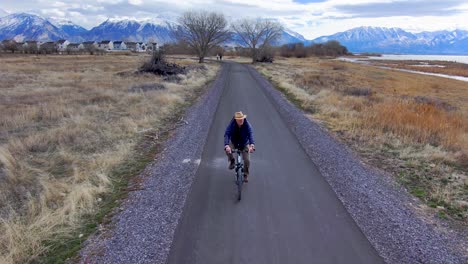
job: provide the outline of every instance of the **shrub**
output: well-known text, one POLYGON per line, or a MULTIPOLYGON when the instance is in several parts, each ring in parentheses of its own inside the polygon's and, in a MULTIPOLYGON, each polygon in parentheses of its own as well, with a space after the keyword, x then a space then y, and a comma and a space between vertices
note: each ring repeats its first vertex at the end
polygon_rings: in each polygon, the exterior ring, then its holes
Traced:
POLYGON ((256 62, 265 62, 272 63, 274 59, 274 50, 269 46, 262 46, 260 49, 256 59, 256 62))
POLYGON ((352 96, 367 96, 365 97, 372 95, 372 93, 371 89, 367 88, 358 88, 352 87, 354 88, 349 88, 344 90, 344 94, 352 96))
POLYGON ((349 54, 349 53, 346 47, 341 45, 338 41, 331 40, 323 44, 314 44, 309 47, 309 52, 314 55, 317 56, 331 56, 333 57, 345 55, 349 54))
POLYGON ((152 58, 148 61, 143 64, 140 68, 140 72, 149 72, 154 74, 166 76, 167 75, 171 75, 182 74, 186 72, 185 67, 182 67, 176 64, 169 63, 166 61, 164 52, 162 49, 158 49, 160 50, 154 52, 152 58))
POLYGON ((453 106, 439 99, 436 99, 423 96, 416 96, 415 98, 414 96, 414 101, 421 104, 427 104, 432 105, 438 108, 443 110, 450 111, 456 110, 456 107, 453 106))
POLYGON ((281 45, 280 52, 281 56, 287 57, 291 57, 293 56, 299 58, 303 58, 308 56, 308 53, 306 48, 303 43, 292 43, 290 44, 286 44, 282 46, 281 45))

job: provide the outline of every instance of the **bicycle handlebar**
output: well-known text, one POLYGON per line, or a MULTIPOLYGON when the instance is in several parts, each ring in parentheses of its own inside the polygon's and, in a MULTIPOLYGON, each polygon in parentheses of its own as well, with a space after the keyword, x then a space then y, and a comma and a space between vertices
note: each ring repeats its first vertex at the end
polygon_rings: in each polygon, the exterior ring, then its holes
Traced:
MULTIPOLYGON (((235 149, 231 149, 231 153, 239 152, 243 152, 245 150, 235 149)), ((246 150, 245 152, 247 152, 246 150)))
MULTIPOLYGON (((243 152, 244 150, 236 149, 231 149, 231 153, 239 152, 243 152)), ((253 151, 255 151, 255 148, 253 148, 253 151)), ((248 152, 248 150, 247 150, 244 152, 248 152)))

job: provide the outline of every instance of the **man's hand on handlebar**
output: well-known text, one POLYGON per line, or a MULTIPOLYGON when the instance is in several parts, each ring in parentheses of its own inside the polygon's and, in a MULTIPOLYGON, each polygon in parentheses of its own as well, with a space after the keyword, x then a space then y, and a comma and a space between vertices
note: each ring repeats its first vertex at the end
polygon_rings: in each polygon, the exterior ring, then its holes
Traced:
POLYGON ((248 151, 250 152, 248 153, 253 153, 255 151, 255 147, 254 144, 250 144, 252 145, 249 145, 248 151))
POLYGON ((231 154, 232 151, 229 145, 225 145, 225 148, 224 148, 226 152, 226 153, 231 154))

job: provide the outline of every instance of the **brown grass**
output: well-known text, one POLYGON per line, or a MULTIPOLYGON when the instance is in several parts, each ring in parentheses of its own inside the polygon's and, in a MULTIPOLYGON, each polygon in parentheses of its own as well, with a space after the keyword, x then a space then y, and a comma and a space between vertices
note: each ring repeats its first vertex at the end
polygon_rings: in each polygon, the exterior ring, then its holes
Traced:
POLYGON ((459 151, 464 149, 468 149, 468 143, 465 137, 468 127, 468 121, 461 113, 453 112, 449 112, 430 104, 422 104, 407 100, 388 100, 375 104, 367 109, 362 123, 363 130, 372 130, 379 134, 388 133, 392 133, 400 138, 405 143, 409 143, 428 144, 434 146, 441 146, 448 150, 459 151))
MULTIPOLYGON (((4 56, 0 65, 0 161, 0 263, 25 263, 48 250, 43 243, 57 235, 65 235, 78 227, 83 216, 95 212, 98 198, 112 189, 111 170, 130 156, 139 136, 142 132, 164 130, 166 125, 162 121, 177 107, 215 76, 218 66, 214 64, 207 64, 208 70, 194 70, 181 77, 179 83, 165 82, 159 77, 149 74, 137 75, 133 73, 147 56, 134 56, 111 55, 103 56, 4 56), (162 83, 167 89, 143 92, 133 92, 128 89, 134 84, 162 83)), ((184 61, 185 65, 194 64, 188 61, 184 61)))
POLYGON ((257 69, 272 80, 299 106, 309 112, 311 118, 322 123, 355 149, 369 162, 393 173, 397 179, 415 195, 433 207, 437 206, 449 215, 466 223, 468 214, 468 179, 467 175, 468 165, 468 83, 449 79, 377 68, 376 67, 333 60, 321 60, 314 57, 304 59, 281 59, 272 64, 256 65, 257 69))

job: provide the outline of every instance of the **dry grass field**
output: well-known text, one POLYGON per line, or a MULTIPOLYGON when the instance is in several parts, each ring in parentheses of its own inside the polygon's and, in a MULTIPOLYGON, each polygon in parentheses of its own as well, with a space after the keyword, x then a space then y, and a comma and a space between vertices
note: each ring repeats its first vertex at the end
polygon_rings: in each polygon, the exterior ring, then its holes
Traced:
POLYGON ((449 79, 377 68, 370 66, 334 60, 323 60, 315 58, 297 59, 277 58, 274 64, 260 64, 255 67, 266 76, 296 104, 309 113, 309 117, 321 123, 360 154, 368 162, 389 172, 413 194, 426 203, 426 212, 432 212, 443 218, 455 219, 454 223, 466 226, 468 213, 468 83, 449 79))
MULTIPOLYGON (((185 75, 179 75, 177 79, 167 80, 151 74, 134 74, 135 70, 149 57, 144 55, 66 56, 44 56, 0 55, 0 153, 0 263, 25 263, 49 250, 45 242, 58 237, 65 237, 81 226, 83 216, 95 213, 103 195, 113 191, 112 170, 118 165, 132 158, 138 140, 150 130, 154 136, 168 127, 166 120, 178 109, 183 107, 206 87, 207 82, 214 78, 219 67, 216 63, 207 63, 204 68, 194 67, 185 75)), ((187 66, 197 61, 179 59, 175 63, 187 66)))

